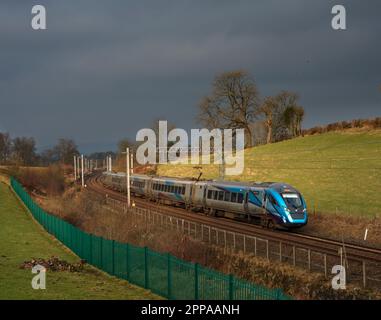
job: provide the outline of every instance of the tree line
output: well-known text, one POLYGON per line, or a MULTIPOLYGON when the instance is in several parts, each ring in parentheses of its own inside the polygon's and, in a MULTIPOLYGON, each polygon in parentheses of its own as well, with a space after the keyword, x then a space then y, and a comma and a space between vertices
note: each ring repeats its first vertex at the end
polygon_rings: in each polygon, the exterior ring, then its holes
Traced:
POLYGON ((299 97, 297 93, 286 91, 282 91, 274 96, 261 98, 255 82, 246 71, 239 70, 237 71, 225 72, 216 76, 213 82, 211 94, 203 97, 199 105, 198 121, 207 128, 236 129, 241 128, 245 129, 245 133, 246 147, 250 147, 258 143, 269 143, 295 137, 302 134, 302 124, 304 116, 304 109, 299 103, 299 97))
POLYGON ((0 164, 7 165, 30 166, 43 166, 54 163, 68 164, 72 164, 74 155, 79 155, 77 146, 72 139, 59 139, 56 145, 51 148, 47 149, 40 153, 36 152, 36 142, 34 138, 30 137, 17 137, 13 138, 7 133, 0 133, 0 164))

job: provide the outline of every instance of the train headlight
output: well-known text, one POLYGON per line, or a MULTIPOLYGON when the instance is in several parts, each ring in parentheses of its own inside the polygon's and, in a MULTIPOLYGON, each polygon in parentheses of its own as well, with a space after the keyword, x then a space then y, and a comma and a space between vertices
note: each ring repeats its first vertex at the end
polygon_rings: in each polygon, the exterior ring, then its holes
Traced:
POLYGON ((284 223, 288 222, 287 221, 285 217, 282 217, 284 223))

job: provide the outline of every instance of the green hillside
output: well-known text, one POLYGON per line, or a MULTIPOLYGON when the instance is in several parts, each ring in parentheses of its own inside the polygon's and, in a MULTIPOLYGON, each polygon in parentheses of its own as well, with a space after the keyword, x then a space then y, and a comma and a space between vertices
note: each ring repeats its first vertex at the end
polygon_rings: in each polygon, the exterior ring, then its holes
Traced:
MULTIPOLYGON (((326 213, 337 213, 370 216, 381 216, 381 130, 351 130, 342 132, 332 132, 324 134, 302 137, 277 143, 255 147, 245 151, 245 170, 241 176, 226 176, 225 180, 254 181, 276 181, 288 183, 299 189, 305 197, 311 211, 326 213)), ((197 177, 201 170, 189 165, 159 165, 157 175, 197 177)), ((203 165, 202 170, 204 179, 218 178, 218 167, 213 165, 203 165)))

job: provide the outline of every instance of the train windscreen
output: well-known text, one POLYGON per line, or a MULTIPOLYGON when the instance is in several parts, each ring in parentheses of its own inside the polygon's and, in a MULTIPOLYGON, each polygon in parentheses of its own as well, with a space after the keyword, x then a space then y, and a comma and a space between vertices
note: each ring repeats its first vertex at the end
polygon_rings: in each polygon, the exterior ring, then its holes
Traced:
POLYGON ((303 203, 299 195, 295 193, 283 193, 282 196, 288 208, 293 210, 295 209, 299 209, 303 207, 303 203))

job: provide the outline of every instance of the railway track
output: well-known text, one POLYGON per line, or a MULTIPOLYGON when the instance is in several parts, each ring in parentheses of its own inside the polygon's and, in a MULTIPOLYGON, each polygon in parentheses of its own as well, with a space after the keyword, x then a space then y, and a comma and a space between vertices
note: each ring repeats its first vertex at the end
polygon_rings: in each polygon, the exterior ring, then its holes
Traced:
MULTIPOLYGON (((331 239, 321 238, 298 233, 294 233, 283 231, 266 229, 258 226, 226 218, 217 218, 191 212, 181 208, 158 204, 138 197, 132 197, 137 207, 154 210, 163 214, 169 215, 228 231, 261 238, 273 241, 277 241, 283 244, 314 251, 334 257, 338 257, 340 250, 344 251, 347 260, 372 262, 381 263, 381 249, 336 241, 331 239)), ((113 199, 121 201, 126 201, 126 196, 116 191, 104 187, 100 180, 101 174, 94 174, 87 177, 87 187, 94 192, 105 195, 113 199)))

